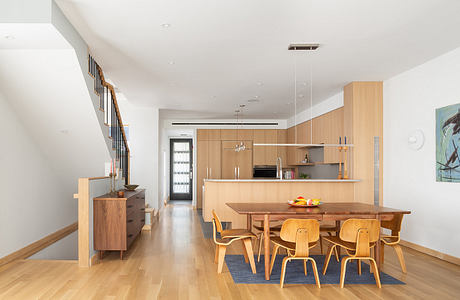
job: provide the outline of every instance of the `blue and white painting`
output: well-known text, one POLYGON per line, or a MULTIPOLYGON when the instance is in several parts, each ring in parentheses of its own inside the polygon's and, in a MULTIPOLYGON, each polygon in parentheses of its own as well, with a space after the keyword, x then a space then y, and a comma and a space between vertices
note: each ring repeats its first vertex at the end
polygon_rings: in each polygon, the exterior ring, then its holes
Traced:
POLYGON ((436 109, 436 173, 437 181, 444 182, 460 182, 460 103, 436 109))

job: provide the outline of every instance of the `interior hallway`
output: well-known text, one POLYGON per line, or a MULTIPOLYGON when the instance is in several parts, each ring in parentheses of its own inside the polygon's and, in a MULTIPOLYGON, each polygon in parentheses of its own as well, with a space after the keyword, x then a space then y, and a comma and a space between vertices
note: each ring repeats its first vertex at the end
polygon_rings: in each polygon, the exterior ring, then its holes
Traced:
MULTIPOLYGON (((166 207, 159 221, 153 227, 151 232, 143 232, 126 254, 126 259, 120 262, 118 251, 104 257, 103 262, 88 269, 79 269, 75 261, 21 260, 0 268, 0 299, 187 299, 304 299, 308 297, 330 299, 392 299, 413 298, 436 299, 456 299, 460 293, 460 267, 420 253, 407 248, 403 248, 409 274, 404 275, 401 271, 393 250, 386 248, 384 271, 392 276, 405 282, 406 285, 385 285, 379 290, 374 284, 364 285, 347 285, 341 290, 338 285, 324 285, 318 290, 315 285, 287 285, 282 289, 276 284, 260 285, 234 284, 232 278, 225 265, 223 273, 218 276, 214 262, 214 246, 212 240, 203 238, 199 217, 189 204, 184 201, 166 207)), ((240 251, 239 244, 228 249, 227 254, 233 254, 240 251)))

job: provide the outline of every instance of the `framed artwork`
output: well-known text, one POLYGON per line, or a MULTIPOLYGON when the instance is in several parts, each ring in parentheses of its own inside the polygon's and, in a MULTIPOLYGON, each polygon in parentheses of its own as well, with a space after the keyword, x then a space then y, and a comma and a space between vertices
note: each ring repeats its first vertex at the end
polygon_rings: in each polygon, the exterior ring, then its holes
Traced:
POLYGON ((436 180, 439 182, 460 182, 460 103, 436 109, 436 180))

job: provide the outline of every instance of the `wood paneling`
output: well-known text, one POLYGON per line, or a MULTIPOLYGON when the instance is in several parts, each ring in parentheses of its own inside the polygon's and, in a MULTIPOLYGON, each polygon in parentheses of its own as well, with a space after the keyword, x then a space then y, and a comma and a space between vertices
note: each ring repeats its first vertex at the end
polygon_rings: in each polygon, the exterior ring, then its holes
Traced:
POLYGON ((234 228, 246 226, 246 217, 237 214, 224 203, 262 202, 277 203, 286 202, 290 199, 295 199, 299 194, 307 198, 321 198, 321 202, 353 202, 354 196, 354 185, 357 183, 349 182, 205 182, 205 190, 206 208, 203 212, 204 221, 210 222, 212 218, 212 209, 215 209, 223 222, 232 222, 234 228))
POLYGON ((221 173, 222 171, 222 179, 236 179, 237 177, 237 171, 236 169, 238 164, 237 159, 237 152, 233 151, 236 143, 235 141, 222 141, 221 147, 222 159, 222 165, 221 163, 222 168, 221 173))
POLYGON ((202 192, 203 180, 207 177, 209 173, 208 166, 208 141, 204 140, 198 140, 197 143, 197 178, 196 185, 197 183, 196 191, 196 195, 197 199, 196 204, 197 208, 202 208, 202 196, 203 198, 202 192))
POLYGON ((238 152, 236 152, 237 154, 237 171, 238 179, 251 179, 253 176, 253 165, 252 161, 253 157, 253 150, 252 141, 244 141, 244 142, 246 146, 246 150, 238 152))
POLYGON ((206 140, 220 140, 221 138, 221 130, 219 129, 197 129, 197 140, 205 141, 206 140))
MULTIPOLYGON (((276 164, 277 154, 277 147, 275 146, 265 146, 265 157, 264 165, 274 165, 276 164)), ((265 130, 264 133, 264 137, 265 143, 270 143, 274 144, 277 143, 277 130, 265 130)))
MULTIPOLYGON (((266 147, 264 146, 255 146, 253 150, 253 165, 265 165, 265 157, 266 147)), ((255 130, 254 131, 254 137, 253 142, 256 143, 265 143, 265 130, 259 129, 255 130)))
POLYGON ((208 141, 207 145, 208 147, 208 158, 207 163, 209 171, 209 178, 212 179, 220 179, 221 177, 221 141, 211 140, 213 141, 208 141))
POLYGON ((221 139, 222 141, 227 140, 237 140, 237 133, 236 129, 221 129, 221 139))
POLYGON ((380 204, 382 204, 383 180, 383 143, 382 118, 383 86, 382 82, 352 82, 344 88, 344 99, 345 109, 344 113, 345 121, 344 133, 347 137, 347 142, 355 145, 348 154, 352 178, 357 178, 363 180, 355 186, 356 201, 367 203, 374 203, 374 137, 380 137, 379 151, 380 155, 379 194, 379 198, 380 204))
MULTIPOLYGON (((277 157, 281 157, 283 166, 286 166, 287 164, 287 147, 285 146, 278 146, 277 149, 277 157)), ((285 130, 277 130, 277 143, 279 144, 283 144, 287 143, 287 131, 285 130)))
POLYGON ((253 140, 253 130, 251 129, 238 129, 237 132, 237 140, 253 140))

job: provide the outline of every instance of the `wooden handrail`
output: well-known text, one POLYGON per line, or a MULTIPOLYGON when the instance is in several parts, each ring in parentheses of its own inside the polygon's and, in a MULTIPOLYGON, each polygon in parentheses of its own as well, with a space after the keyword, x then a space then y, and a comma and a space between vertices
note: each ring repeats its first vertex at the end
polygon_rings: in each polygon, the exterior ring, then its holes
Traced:
POLYGON ((97 63, 88 51, 88 72, 95 82, 95 87, 94 91, 99 97, 99 109, 105 113, 104 122, 105 122, 109 119, 108 114, 111 113, 110 122, 110 137, 116 139, 112 141, 112 146, 116 153, 116 158, 120 160, 120 166, 123 170, 123 176, 125 179, 127 185, 130 181, 130 149, 129 149, 124 125, 122 121, 121 115, 114 87, 110 83, 106 82, 104 74, 101 67, 97 63), (105 96, 110 92, 110 105, 109 103, 109 99, 105 96), (121 141, 119 138, 121 133, 121 141), (114 124, 114 119, 115 121, 115 127, 114 124), (119 143, 122 141, 123 144, 119 143))

